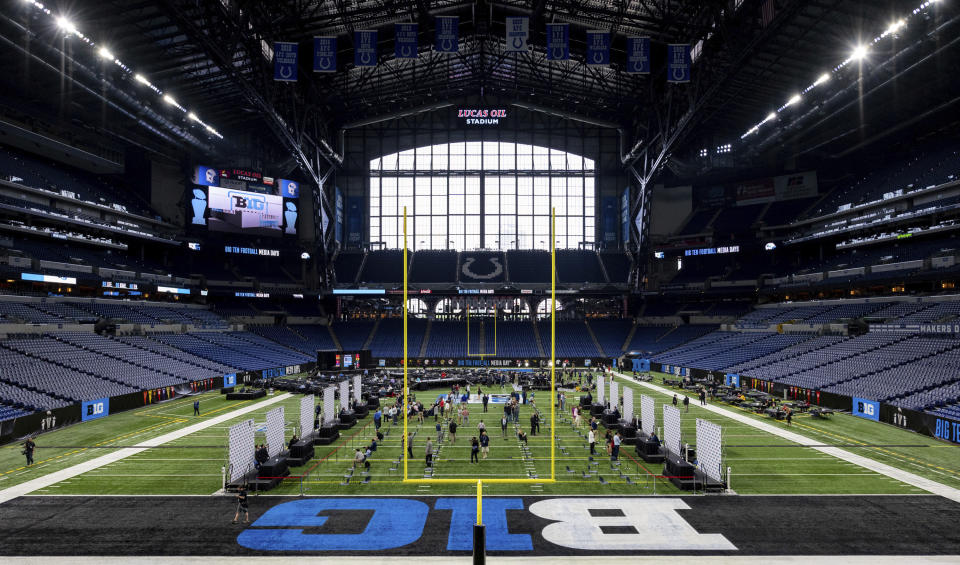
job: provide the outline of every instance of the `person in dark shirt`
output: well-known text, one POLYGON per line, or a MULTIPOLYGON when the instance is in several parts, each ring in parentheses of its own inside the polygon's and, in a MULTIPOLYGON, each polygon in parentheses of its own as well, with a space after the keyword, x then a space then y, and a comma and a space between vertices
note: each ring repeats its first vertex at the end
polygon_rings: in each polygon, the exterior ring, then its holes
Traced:
POLYGON ((488 457, 489 451, 489 437, 486 432, 486 430, 483 430, 480 435, 479 441, 480 443, 482 454, 482 458, 485 459, 488 457))
POLYGON ((241 512, 244 512, 244 523, 249 523, 248 496, 247 491, 245 487, 241 487, 238 492, 237 497, 237 509, 234 517, 232 523, 237 524, 241 512))
POLYGON ((527 435, 523 430, 519 430, 517 436, 519 441, 520 441, 526 444, 527 442, 527 435))
POLYGON ((470 463, 475 463, 473 462, 479 463, 479 459, 480 445, 479 440, 475 436, 471 438, 471 456, 470 463))
POLYGON ((451 444, 455 443, 457 427, 457 424, 455 420, 451 419, 449 425, 449 429, 451 444))
POLYGON ((34 460, 33 456, 36 445, 32 438, 28 438, 23 445, 23 453, 26 458, 26 464, 29 466, 33 464, 34 460))

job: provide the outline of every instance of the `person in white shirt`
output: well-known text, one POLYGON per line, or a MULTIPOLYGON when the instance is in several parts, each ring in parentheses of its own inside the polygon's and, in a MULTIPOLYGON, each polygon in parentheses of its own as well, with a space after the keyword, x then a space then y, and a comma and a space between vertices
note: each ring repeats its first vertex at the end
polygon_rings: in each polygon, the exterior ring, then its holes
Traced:
POLYGON ((595 450, 596 438, 595 430, 591 429, 588 433, 588 441, 590 449, 590 454, 594 455, 596 454, 595 450))

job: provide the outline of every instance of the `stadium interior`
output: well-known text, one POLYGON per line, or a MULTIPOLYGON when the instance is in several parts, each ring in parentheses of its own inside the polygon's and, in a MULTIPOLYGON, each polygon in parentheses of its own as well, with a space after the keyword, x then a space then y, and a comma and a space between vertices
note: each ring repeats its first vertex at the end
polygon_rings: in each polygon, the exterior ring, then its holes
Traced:
POLYGON ((0 555, 7 557, 361 555, 531 558, 734 555, 960 556, 960 536, 943 524, 928 529, 923 520, 960 514, 960 6, 956 0, 620 0, 239 0, 73 1, 7 0, 0 19, 0 303, 0 555), (178 541, 131 548, 123 540, 132 523, 178 541), (796 531, 775 522, 760 498, 795 510, 796 531), (468 463, 473 436, 490 436, 492 459, 468 463), (155 496, 156 523, 130 509, 138 496, 155 496), (30 539, 60 531, 78 536, 38 548, 30 539), (872 508, 882 508, 869 535, 854 526, 872 508), (397 497, 393 510, 361 502, 366 495, 397 497), (252 527, 228 524, 246 509, 249 489, 252 527), (299 500, 310 519, 284 507, 299 500), (364 529, 392 532, 371 541, 364 529))

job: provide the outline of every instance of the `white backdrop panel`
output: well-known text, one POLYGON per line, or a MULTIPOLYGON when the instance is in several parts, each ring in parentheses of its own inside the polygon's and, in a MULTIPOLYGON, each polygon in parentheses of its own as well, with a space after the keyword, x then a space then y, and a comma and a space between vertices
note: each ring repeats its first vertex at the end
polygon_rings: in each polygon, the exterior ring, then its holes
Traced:
POLYGON ((353 378, 353 397, 356 403, 359 404, 362 402, 362 396, 361 394, 362 390, 361 379, 360 375, 355 375, 353 378))
POLYGON ((331 423, 338 418, 335 405, 336 387, 331 385, 323 390, 322 403, 323 401, 322 420, 325 425, 331 423))
POLYGON ((653 398, 646 395, 641 395, 641 429, 648 435, 653 434, 654 432, 656 419, 655 416, 655 402, 653 398))
POLYGON ((603 376, 597 376, 597 397, 596 401, 598 404, 605 405, 605 380, 603 376))
POLYGON ((229 456, 229 481, 233 482, 244 475, 247 471, 253 468, 255 445, 255 435, 254 420, 250 419, 241 422, 229 428, 228 434, 229 456))
POLYGON ((610 397, 611 407, 616 407, 619 402, 619 389, 618 384, 612 376, 610 382, 610 397))
POLYGON ((681 417, 679 409, 667 404, 663 404, 664 430, 664 445, 668 450, 677 455, 681 455, 681 417))
POLYGON ((300 411, 300 431, 301 437, 305 436, 313 431, 315 399, 314 395, 310 394, 301 398, 300 411))
POLYGON ((722 463, 722 427, 710 421, 697 418, 696 423, 696 451, 698 464, 707 476, 718 481, 722 481, 723 474, 722 463))
POLYGON ((634 412, 633 389, 625 386, 623 392, 623 418, 627 420, 632 420, 634 416, 634 412))
POLYGON ((284 444, 284 429, 285 425, 284 414, 284 408, 280 406, 273 409, 267 413, 267 430, 266 434, 268 446, 268 454, 272 457, 278 454, 283 450, 284 444))
POLYGON ((350 411, 349 381, 345 380, 339 383, 339 390, 340 406, 342 410, 350 411))

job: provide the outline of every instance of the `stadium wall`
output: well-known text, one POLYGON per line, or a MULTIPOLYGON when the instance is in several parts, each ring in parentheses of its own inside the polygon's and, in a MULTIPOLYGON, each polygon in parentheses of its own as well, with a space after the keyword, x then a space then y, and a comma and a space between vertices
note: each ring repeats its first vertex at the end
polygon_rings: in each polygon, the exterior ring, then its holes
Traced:
MULTIPOLYGON (((781 383, 750 377, 742 377, 738 379, 741 387, 753 388, 787 400, 805 400, 811 404, 850 413, 856 416, 906 429, 955 444, 960 444, 960 421, 865 399, 787 385, 781 383)), ((720 371, 710 371, 662 364, 650 361, 650 370, 669 373, 678 377, 689 376, 694 379, 710 379, 720 383, 725 382, 725 374, 720 371)))

